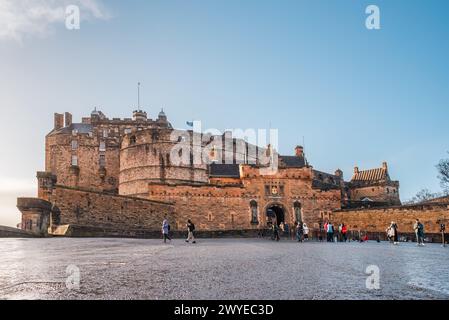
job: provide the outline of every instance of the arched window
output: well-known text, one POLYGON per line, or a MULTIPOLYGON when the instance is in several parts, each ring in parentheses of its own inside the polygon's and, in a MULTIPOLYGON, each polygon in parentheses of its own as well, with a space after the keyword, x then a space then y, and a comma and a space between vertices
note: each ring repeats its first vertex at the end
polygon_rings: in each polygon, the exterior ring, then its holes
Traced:
POLYGON ((136 136, 131 136, 129 142, 130 145, 132 145, 136 144, 136 136))
POLYGON ((250 203, 251 219, 251 223, 254 224, 258 224, 258 205, 256 201, 254 200, 253 199, 250 203))
POLYGON ((299 201, 295 201, 293 205, 294 209, 295 219, 297 222, 302 221, 302 207, 300 202, 299 201))

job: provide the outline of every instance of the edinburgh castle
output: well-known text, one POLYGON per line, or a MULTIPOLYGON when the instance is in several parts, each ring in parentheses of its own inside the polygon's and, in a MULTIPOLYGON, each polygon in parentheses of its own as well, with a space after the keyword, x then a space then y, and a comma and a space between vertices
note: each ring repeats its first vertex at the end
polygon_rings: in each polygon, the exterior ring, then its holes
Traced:
POLYGON ((435 203, 415 207, 401 206, 399 194, 399 182, 391 179, 386 161, 375 169, 361 170, 356 167, 349 181, 345 181, 341 170, 330 173, 317 170, 308 162, 303 146, 296 146, 290 155, 279 155, 271 144, 261 146, 233 136, 230 132, 217 135, 173 128, 163 110, 153 120, 142 110, 134 110, 132 119, 109 118, 96 108, 89 117, 82 118, 81 123, 73 123, 71 113, 54 114, 54 127, 45 138, 45 171, 37 172, 38 192, 37 198, 19 198, 17 205, 22 214, 21 228, 43 235, 88 236, 120 236, 145 237, 159 231, 163 218, 169 219, 173 231, 184 231, 187 218, 194 220, 198 231, 213 232, 235 232, 255 234, 272 223, 293 225, 297 221, 303 221, 311 228, 317 230, 328 220, 347 223, 350 228, 381 232, 392 219, 409 225, 418 214, 431 231, 436 221, 447 217, 447 204, 435 203), (425 220, 426 210, 430 219, 425 220))

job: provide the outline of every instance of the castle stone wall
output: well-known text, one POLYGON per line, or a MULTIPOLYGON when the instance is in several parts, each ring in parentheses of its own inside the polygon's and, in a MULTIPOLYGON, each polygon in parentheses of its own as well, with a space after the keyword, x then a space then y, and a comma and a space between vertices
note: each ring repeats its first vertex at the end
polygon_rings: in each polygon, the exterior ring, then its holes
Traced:
POLYGON ((175 212, 173 206, 168 203, 152 201, 116 195, 112 195, 94 191, 82 190, 61 186, 55 186, 51 200, 55 211, 59 211, 59 225, 69 224, 124 229, 135 229, 160 230, 162 221, 166 217, 171 218, 175 212))
POLYGON ((331 221, 336 225, 343 223, 349 226, 349 229, 376 232, 385 232, 392 220, 398 224, 399 232, 412 233, 415 220, 417 217, 424 225, 425 229, 425 233, 440 233, 440 221, 444 221, 447 225, 449 222, 449 203, 445 204, 433 204, 406 206, 383 208, 344 210, 333 212, 330 216, 331 221))

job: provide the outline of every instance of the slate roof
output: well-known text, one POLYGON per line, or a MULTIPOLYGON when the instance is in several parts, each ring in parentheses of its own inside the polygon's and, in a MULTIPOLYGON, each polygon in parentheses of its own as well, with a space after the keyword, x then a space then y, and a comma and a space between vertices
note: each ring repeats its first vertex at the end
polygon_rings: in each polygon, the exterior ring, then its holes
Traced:
POLYGON ((83 134, 88 133, 93 131, 93 127, 91 124, 81 123, 72 123, 70 126, 64 127, 55 131, 51 132, 51 134, 64 133, 71 133, 74 131, 72 130, 77 130, 78 133, 83 134))
POLYGON ((389 176, 386 168, 377 168, 373 169, 360 171, 352 176, 351 182, 373 182, 384 181, 389 180, 389 176))
POLYGON ((209 176, 212 177, 225 177, 240 178, 240 171, 239 164, 220 164, 212 163, 209 167, 209 176))
POLYGON ((279 156, 279 162, 280 166, 285 167, 297 167, 302 168, 300 167, 305 167, 307 163, 304 157, 292 156, 279 156))

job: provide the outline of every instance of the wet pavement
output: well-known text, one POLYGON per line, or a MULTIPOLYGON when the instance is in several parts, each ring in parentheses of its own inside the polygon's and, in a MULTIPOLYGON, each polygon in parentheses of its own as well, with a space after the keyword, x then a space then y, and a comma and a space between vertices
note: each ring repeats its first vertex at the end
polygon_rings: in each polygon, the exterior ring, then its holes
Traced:
POLYGON ((278 243, 265 239, 200 239, 197 244, 188 244, 178 239, 167 245, 158 240, 122 239, 85 239, 55 238, 51 239, 0 239, 0 299, 449 299, 449 249, 436 244, 419 247, 411 243, 401 243, 398 247, 387 243, 320 243, 316 242, 300 243, 285 240, 278 243), (378 266, 380 273, 380 289, 367 289, 366 280, 369 276, 365 271, 369 265, 378 266), (80 277, 79 289, 75 283, 78 269, 80 277))

